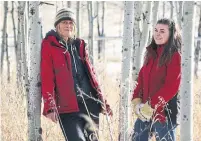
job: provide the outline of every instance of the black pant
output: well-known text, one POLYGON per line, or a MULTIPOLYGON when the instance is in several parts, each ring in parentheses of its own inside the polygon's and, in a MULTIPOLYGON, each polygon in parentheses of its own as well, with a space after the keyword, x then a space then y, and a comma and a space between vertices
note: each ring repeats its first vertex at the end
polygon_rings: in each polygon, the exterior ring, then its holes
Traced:
POLYGON ((89 99, 86 100, 86 102, 88 110, 90 114, 90 118, 87 112, 86 108, 83 102, 80 102, 79 104, 80 112, 79 112, 60 114, 60 120, 61 118, 60 125, 61 127, 65 138, 67 137, 66 141, 97 141, 98 130, 99 122, 100 104, 99 104, 93 100, 89 99))

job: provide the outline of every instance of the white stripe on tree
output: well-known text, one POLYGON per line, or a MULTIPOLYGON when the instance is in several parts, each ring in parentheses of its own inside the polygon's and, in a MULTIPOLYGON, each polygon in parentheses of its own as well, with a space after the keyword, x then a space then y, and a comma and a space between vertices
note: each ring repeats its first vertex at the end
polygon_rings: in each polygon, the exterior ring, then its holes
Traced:
POLYGON ((181 67, 182 65, 181 73, 182 71, 181 79, 182 77, 181 86, 181 92, 180 90, 181 98, 181 126, 180 133, 181 141, 192 141, 193 139, 193 72, 194 66, 193 68, 194 63, 193 59, 194 59, 193 53, 194 43, 194 34, 195 14, 195 8, 194 3, 193 1, 189 2, 185 1, 184 4, 184 8, 183 19, 182 28, 183 32, 182 37, 183 42, 182 53, 182 62, 181 67))
POLYGON ((119 140, 122 141, 128 141, 129 114, 129 107, 128 109, 130 98, 129 100, 130 90, 129 84, 130 76, 130 68, 131 56, 131 50, 133 46, 133 26, 134 6, 134 2, 129 1, 128 3, 126 0, 124 10, 124 24, 123 39, 122 58, 122 67, 121 82, 120 101, 120 109, 119 114, 120 112, 119 121, 119 134, 120 132, 119 140))
POLYGON ((41 40, 41 24, 39 20, 39 1, 35 2, 34 1, 29 3, 29 7, 30 23, 29 27, 30 27, 29 45, 30 57, 29 64, 30 62, 29 73, 29 80, 30 84, 28 98, 28 133, 29 141, 38 141, 42 140, 41 135, 42 130, 41 129, 41 123, 40 119, 41 115, 41 101, 40 82, 40 58, 41 44, 40 46, 41 40))

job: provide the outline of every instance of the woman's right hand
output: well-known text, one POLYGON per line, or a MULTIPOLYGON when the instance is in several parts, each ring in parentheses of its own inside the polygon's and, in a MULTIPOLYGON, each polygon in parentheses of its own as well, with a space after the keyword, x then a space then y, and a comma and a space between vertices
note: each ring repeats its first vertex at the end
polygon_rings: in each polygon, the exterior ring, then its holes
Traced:
POLYGON ((46 117, 52 121, 56 123, 57 123, 58 119, 58 117, 55 111, 52 112, 47 114, 46 117))

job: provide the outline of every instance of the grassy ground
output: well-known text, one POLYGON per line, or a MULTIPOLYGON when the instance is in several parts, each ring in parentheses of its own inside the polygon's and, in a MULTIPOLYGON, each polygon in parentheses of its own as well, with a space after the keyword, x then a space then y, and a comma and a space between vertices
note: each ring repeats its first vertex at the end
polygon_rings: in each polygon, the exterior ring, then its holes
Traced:
MULTIPOLYGON (((15 84, 16 77, 13 69, 11 80, 11 84, 4 81, 6 80, 4 76, 2 80, 3 81, 1 89, 1 99, 2 101, 0 106, 1 108, 1 119, 2 123, 1 128, 2 129, 3 141, 27 141, 27 128, 26 105, 26 99, 25 95, 20 87, 15 84)), ((102 85, 103 90, 112 108, 114 113, 113 117, 107 120, 105 116, 101 115, 100 118, 100 132, 99 130, 100 137, 100 141, 110 141, 108 122, 109 121, 114 141, 118 141, 118 128, 119 98, 120 90, 119 83, 119 79, 120 75, 111 76, 101 75, 100 80, 104 85, 102 85)), ((201 128, 200 126, 201 122, 201 111, 200 113, 201 105, 200 97, 201 95, 201 78, 194 80, 194 101, 193 124, 194 122, 193 131, 194 129, 193 136, 193 141, 200 141, 199 135, 201 128)), ((43 141, 63 141, 64 139, 59 124, 52 123, 51 121, 42 116, 41 119, 41 125, 43 129, 43 141)), ((177 130, 177 141, 180 137, 179 127, 177 130)), ((131 127, 133 126, 134 118, 132 121, 131 127)), ((104 74, 104 72, 102 69, 102 74, 104 74)), ((132 128, 128 130, 130 131, 132 129, 132 128)))

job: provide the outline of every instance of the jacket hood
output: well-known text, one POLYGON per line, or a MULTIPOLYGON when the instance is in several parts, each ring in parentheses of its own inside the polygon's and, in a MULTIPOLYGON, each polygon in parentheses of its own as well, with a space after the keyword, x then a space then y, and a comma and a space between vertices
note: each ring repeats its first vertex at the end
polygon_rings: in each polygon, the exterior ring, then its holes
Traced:
POLYGON ((61 40, 61 38, 58 33, 54 30, 49 30, 51 31, 47 32, 46 36, 44 37, 47 38, 50 36, 54 36, 57 40, 57 41, 61 40))
MULTIPOLYGON (((52 29, 51 31, 50 29, 49 33, 48 31, 45 37, 45 39, 49 40, 49 41, 55 45, 59 46, 63 46, 66 47, 66 43, 59 35, 56 31, 52 29)), ((79 42, 79 38, 73 39, 75 38, 69 38, 67 45, 68 46, 72 45, 70 44, 75 44, 79 43, 78 40, 79 42)))

